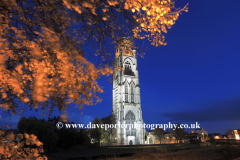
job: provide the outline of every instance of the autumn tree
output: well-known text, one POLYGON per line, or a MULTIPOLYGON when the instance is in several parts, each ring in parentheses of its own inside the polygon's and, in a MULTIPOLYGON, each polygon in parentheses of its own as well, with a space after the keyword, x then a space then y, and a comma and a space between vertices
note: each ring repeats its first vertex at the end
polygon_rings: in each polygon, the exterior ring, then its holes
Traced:
POLYGON ((128 36, 139 39, 147 38, 153 45, 157 46, 166 45, 164 36, 178 18, 183 11, 187 11, 187 6, 176 10, 174 1, 170 0, 93 0, 86 1, 77 0, 2 0, 0 4, 0 99, 1 107, 10 114, 21 113, 29 108, 33 109, 50 110, 50 115, 56 106, 62 115, 63 121, 66 121, 67 115, 66 111, 70 103, 74 103, 77 109, 83 109, 83 105, 91 105, 101 101, 97 94, 103 91, 96 81, 100 76, 114 73, 111 67, 112 61, 111 57, 112 49, 109 53, 107 50, 110 44, 106 44, 106 40, 110 40, 113 47, 120 43, 121 37, 128 36), (86 44, 95 44, 96 50, 95 54, 99 57, 99 67, 96 67, 84 57, 84 51, 81 47, 86 44))
MULTIPOLYGON (((111 67, 112 61, 111 56, 112 50, 108 51, 109 44, 104 45, 106 40, 110 40, 113 47, 122 42, 122 37, 129 36, 132 38, 142 39, 146 38, 156 46, 166 45, 164 36, 178 18, 183 11, 187 11, 187 7, 176 9, 173 0, 91 0, 87 1, 77 0, 1 0, 0 7, 0 106, 11 115, 19 114, 28 109, 48 109, 50 116, 56 106, 62 116, 62 121, 67 121, 67 115, 66 111, 70 103, 74 103, 79 111, 85 105, 90 105, 95 104, 101 101, 97 94, 103 92, 97 81, 100 76, 114 73, 111 67), (96 67, 84 57, 84 51, 81 47, 86 44, 96 44, 96 49, 95 53, 99 58, 100 65, 96 67)), ((30 138, 26 133, 25 137, 30 138)))
POLYGON ((44 154, 43 147, 43 143, 39 141, 37 137, 36 136, 32 134, 30 135, 26 133, 24 134, 18 134, 17 136, 19 137, 20 141, 18 144, 16 140, 15 139, 15 135, 12 133, 7 132, 2 129, 4 128, 0 128, 0 158, 1 160, 14 159, 38 159, 47 160, 47 158, 44 154))
POLYGON ((59 138, 57 133, 55 132, 55 128, 57 127, 53 127, 50 123, 46 122, 42 119, 38 119, 34 117, 30 117, 28 118, 22 117, 19 122, 18 125, 18 129, 21 134, 25 134, 26 133, 30 135, 32 134, 36 136, 37 136, 38 140, 40 140, 43 144, 43 149, 46 150, 44 151, 49 153, 52 152, 56 148, 57 144, 59 138))
POLYGON ((161 128, 155 128, 154 131, 154 135, 156 135, 159 139, 161 145, 161 141, 164 137, 164 130, 161 128))

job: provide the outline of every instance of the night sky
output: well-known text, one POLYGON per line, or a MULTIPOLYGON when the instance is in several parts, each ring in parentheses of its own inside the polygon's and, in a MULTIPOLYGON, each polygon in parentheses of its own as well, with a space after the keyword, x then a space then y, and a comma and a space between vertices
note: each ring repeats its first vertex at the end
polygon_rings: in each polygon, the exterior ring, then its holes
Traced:
MULTIPOLYGON (((240 24, 239 0, 187 0, 177 0, 176 7, 184 7, 189 1, 189 12, 184 12, 176 22, 166 35, 166 39, 167 45, 162 47, 154 47, 146 40, 136 40, 136 47, 142 46, 147 47, 144 58, 138 57, 138 63, 142 111, 144 123, 149 124, 180 123, 189 124, 197 122, 210 133, 219 133, 224 134, 227 129, 236 129, 240 128, 240 54, 239 50, 240 24)), ((104 100, 95 106, 85 106, 85 109, 78 112, 73 112, 69 109, 69 120, 78 123, 88 123, 96 117, 102 118, 110 115, 112 111, 112 84, 107 80, 110 78, 104 78, 98 81, 103 88, 105 93, 98 95, 104 100)), ((1 111, 0 125, 9 124, 10 126, 17 125, 20 115, 13 116, 9 121, 9 117, 1 111)), ((27 117, 31 115, 41 118, 41 112, 30 111, 23 115, 27 117)), ((90 56, 89 60, 95 64, 94 58, 90 56)), ((86 48, 85 53, 91 52, 88 46, 86 48)), ((57 110, 53 115, 58 115, 57 110)), ((192 130, 186 129, 187 133, 192 130)))

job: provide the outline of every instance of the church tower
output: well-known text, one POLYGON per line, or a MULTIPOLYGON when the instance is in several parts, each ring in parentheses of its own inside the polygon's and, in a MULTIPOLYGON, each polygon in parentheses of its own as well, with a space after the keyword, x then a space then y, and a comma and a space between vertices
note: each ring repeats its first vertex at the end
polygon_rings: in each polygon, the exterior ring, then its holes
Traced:
POLYGON ((112 140, 113 144, 120 145, 127 145, 144 144, 145 140, 145 130, 143 127, 143 123, 141 105, 140 97, 139 76, 136 55, 136 50, 133 49, 130 39, 124 38, 119 45, 115 55, 114 71, 113 78, 113 107, 112 114, 114 114, 116 118, 116 123, 118 127, 112 135, 112 140))

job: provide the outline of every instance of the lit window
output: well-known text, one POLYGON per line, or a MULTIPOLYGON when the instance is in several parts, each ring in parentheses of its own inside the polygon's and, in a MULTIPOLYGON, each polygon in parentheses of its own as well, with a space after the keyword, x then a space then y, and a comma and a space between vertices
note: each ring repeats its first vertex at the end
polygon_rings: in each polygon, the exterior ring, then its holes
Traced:
POLYGON ((131 111, 128 111, 125 117, 125 121, 126 119, 125 123, 127 128, 126 129, 126 136, 136 136, 136 131, 134 127, 133 129, 134 125, 135 117, 134 113, 130 110, 131 111))
POLYGON ((132 72, 132 68, 130 63, 128 61, 123 65, 125 66, 124 69, 124 75, 127 75, 134 76, 134 73, 132 72))

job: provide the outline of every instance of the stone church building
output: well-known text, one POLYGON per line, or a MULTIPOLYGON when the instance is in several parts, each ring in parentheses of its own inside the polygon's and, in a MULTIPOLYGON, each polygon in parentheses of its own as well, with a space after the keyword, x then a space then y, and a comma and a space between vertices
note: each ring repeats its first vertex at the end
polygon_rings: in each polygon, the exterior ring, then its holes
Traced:
POLYGON ((145 144, 145 130, 142 126, 143 126, 142 112, 141 107, 140 93, 139 80, 139 75, 137 62, 136 55, 136 50, 133 49, 130 44, 131 42, 130 40, 125 38, 121 46, 120 44, 115 55, 115 60, 113 80, 113 108, 112 112, 116 117, 116 123, 118 126, 112 134, 112 144, 119 145, 128 145, 145 144))

